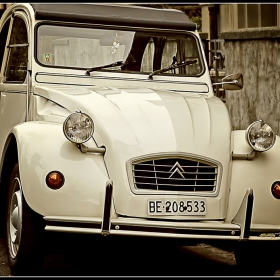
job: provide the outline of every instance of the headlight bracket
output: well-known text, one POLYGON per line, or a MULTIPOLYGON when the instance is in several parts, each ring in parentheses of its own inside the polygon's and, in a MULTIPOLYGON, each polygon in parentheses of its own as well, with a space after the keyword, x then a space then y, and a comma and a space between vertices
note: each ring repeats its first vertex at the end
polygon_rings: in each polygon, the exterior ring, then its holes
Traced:
POLYGON ((77 144, 77 146, 81 151, 83 153, 97 153, 104 154, 106 150, 104 147, 88 147, 83 144, 77 144))

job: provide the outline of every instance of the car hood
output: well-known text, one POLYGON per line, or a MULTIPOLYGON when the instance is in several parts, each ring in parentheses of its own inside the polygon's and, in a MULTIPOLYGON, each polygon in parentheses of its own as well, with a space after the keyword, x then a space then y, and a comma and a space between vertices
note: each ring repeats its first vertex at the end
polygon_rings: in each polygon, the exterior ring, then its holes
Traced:
POLYGON ((38 87, 34 90, 36 94, 51 100, 72 112, 79 110, 88 114, 93 118, 95 125, 94 137, 98 145, 112 146, 112 148, 125 152, 128 147, 133 148, 133 156, 152 153, 176 151, 195 153, 212 157, 217 157, 217 151, 213 152, 214 147, 221 149, 221 145, 229 147, 230 133, 231 129, 229 117, 225 104, 218 98, 200 94, 192 93, 175 92, 145 88, 121 88, 97 87, 52 86, 48 87, 38 87))
MULTIPOLYGON (((95 127, 94 138, 98 146, 106 146, 105 160, 110 179, 114 182, 115 188, 119 185, 125 186, 119 196, 125 197, 132 193, 129 184, 127 165, 130 160, 139 157, 152 155, 175 154, 190 154, 217 161, 223 166, 223 173, 227 172, 230 158, 230 137, 231 127, 228 112, 224 103, 214 96, 209 96, 196 93, 187 93, 164 90, 158 90, 147 88, 125 88, 107 87, 52 86, 48 87, 39 87, 35 89, 35 94, 45 97, 66 108, 71 112, 79 110, 90 115, 94 121, 95 127)), ((223 181, 226 181, 227 176, 223 176, 223 181)))

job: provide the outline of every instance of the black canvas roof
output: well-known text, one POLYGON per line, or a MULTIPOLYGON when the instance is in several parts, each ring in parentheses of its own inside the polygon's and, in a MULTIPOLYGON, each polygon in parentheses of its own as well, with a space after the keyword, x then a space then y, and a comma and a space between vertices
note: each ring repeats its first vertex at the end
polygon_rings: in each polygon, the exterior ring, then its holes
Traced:
POLYGON ((168 9, 157 9, 130 5, 104 4, 86 3, 88 4, 69 4, 71 3, 63 4, 57 4, 53 3, 49 4, 41 4, 31 4, 35 12, 35 18, 42 20, 50 20, 74 22, 85 23, 96 23, 114 25, 121 25, 135 27, 146 27, 172 29, 187 30, 193 31, 196 29, 196 25, 189 18, 185 13, 178 10, 168 9))

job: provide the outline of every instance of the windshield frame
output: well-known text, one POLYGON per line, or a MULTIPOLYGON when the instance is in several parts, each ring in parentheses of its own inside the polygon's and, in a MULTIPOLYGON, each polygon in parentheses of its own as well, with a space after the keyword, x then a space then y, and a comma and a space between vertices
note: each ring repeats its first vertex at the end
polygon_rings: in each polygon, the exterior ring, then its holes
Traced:
MULTIPOLYGON (((41 21, 36 23, 34 27, 34 58, 37 64, 45 68, 63 69, 80 70, 86 71, 89 67, 75 67, 69 66, 51 65, 45 64, 39 61, 38 56, 38 30, 40 26, 45 25, 60 26, 80 28, 87 28, 108 29, 137 32, 143 32, 160 34, 165 35, 167 34, 184 36, 189 35, 193 37, 195 41, 197 48, 201 70, 199 74, 195 75, 178 75, 170 74, 170 76, 191 77, 200 77, 205 73, 206 69, 202 46, 199 37, 194 34, 194 31, 175 30, 169 29, 164 29, 141 27, 134 27, 110 25, 98 24, 87 24, 69 23, 50 21, 41 21)), ((126 74, 130 73, 142 75, 147 75, 147 72, 135 71, 125 71, 111 70, 105 68, 97 71, 108 72, 113 72, 115 73, 120 72, 126 74)), ((159 75, 168 75, 168 73, 162 73, 159 75)))

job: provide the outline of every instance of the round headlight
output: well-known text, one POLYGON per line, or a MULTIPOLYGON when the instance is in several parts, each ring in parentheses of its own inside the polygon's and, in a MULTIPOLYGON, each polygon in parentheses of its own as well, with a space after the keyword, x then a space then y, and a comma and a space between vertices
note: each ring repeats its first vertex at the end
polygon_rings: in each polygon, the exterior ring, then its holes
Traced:
POLYGON ((253 123, 247 128, 246 133, 246 139, 249 144, 253 149, 257 151, 262 152, 266 151, 273 147, 274 144, 276 139, 276 135, 273 130, 271 126, 265 123, 261 120, 260 120, 253 123))
POLYGON ((93 120, 92 120, 90 116, 84 113, 80 112, 75 112, 73 113, 67 117, 63 124, 63 130, 65 135, 68 140, 74 143, 80 144, 85 142, 89 140, 93 134, 94 126, 93 120))

